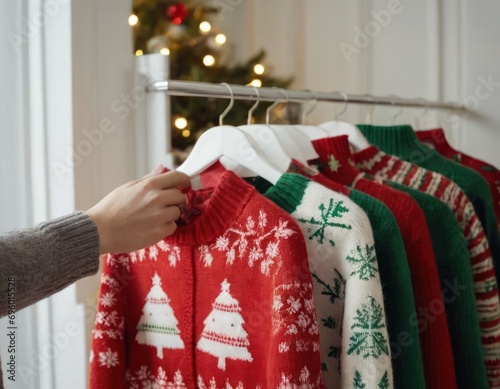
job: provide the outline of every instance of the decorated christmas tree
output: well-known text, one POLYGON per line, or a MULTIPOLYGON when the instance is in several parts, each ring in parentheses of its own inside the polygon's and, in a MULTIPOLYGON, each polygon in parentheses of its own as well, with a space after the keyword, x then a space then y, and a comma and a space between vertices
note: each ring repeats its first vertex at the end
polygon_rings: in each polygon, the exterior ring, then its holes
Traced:
POLYGON ((204 321, 204 329, 197 345, 197 348, 218 358, 218 368, 222 370, 226 369, 226 358, 251 362, 253 359, 248 349, 249 344, 248 334, 243 327, 244 321, 241 315, 241 308, 238 301, 229 293, 230 286, 226 278, 221 284, 222 290, 212 305, 213 309, 204 321))
MULTIPOLYGON (((221 1, 201 0, 188 0, 181 2, 169 0, 134 0, 132 13, 128 22, 132 26, 134 38, 134 48, 136 55, 159 52, 170 56, 170 79, 220 83, 224 82, 241 85, 288 87, 292 79, 281 79, 272 76, 264 64, 266 54, 262 51, 240 64, 235 63, 228 39, 219 27, 222 17, 232 17, 220 6, 221 1)), ((172 109, 171 125, 174 149, 183 150, 194 144, 203 131, 218 124, 218 118, 229 102, 224 99, 212 99, 192 97, 176 97, 171 99, 172 109)), ((237 101, 225 120, 226 124, 246 124, 247 113, 253 102, 237 101)), ((253 115, 257 122, 263 122, 267 104, 261 103, 253 115)), ((293 118, 278 109, 274 111, 284 122, 295 121, 296 113, 293 118)))
POLYGON ((180 332, 177 326, 178 322, 175 316, 168 297, 161 287, 161 280, 156 272, 152 280, 153 285, 146 298, 146 302, 142 311, 143 313, 139 321, 137 328, 138 332, 136 336, 136 341, 140 344, 149 345, 157 348, 157 357, 163 359, 163 348, 172 349, 180 349, 184 348, 184 343, 180 336, 180 332))

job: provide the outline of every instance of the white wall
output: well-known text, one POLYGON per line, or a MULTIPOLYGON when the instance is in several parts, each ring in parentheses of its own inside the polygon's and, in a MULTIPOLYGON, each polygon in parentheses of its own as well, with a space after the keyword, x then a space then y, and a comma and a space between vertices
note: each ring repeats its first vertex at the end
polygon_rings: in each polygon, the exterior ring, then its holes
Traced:
MULTIPOLYGON (((342 90, 353 93, 369 93, 379 95, 393 95, 450 101, 474 106, 474 96, 480 77, 487 78, 491 73, 493 81, 500 80, 500 53, 497 48, 500 29, 497 19, 500 9, 500 3, 494 0, 478 2, 450 0, 427 0, 423 1, 401 0, 347 1, 337 0, 255 0, 241 3, 228 17, 239 18, 246 23, 224 23, 229 38, 244 49, 239 52, 240 57, 247 57, 263 47, 269 54, 267 60, 276 75, 295 75, 294 88, 327 91, 342 90), (341 49, 341 44, 356 46, 356 53, 346 56, 341 49), (366 41, 360 40, 358 30, 367 31, 371 34, 366 41)), ((481 101, 474 114, 457 122, 446 120, 442 123, 452 143, 464 151, 479 156, 500 167, 500 157, 495 149, 500 140, 500 118, 497 109, 500 99, 495 86, 489 97, 481 101)), ((315 123, 333 119, 334 111, 343 108, 338 104, 321 104, 308 120, 315 123)), ((351 106, 341 119, 356 122, 363 120, 366 108, 351 106)), ((395 108, 377 108, 374 113, 377 123, 389 124, 395 108)), ((442 121, 443 111, 427 113, 424 123, 432 128, 442 121)), ((423 110, 406 109, 398 119, 398 123, 412 122, 423 110)))

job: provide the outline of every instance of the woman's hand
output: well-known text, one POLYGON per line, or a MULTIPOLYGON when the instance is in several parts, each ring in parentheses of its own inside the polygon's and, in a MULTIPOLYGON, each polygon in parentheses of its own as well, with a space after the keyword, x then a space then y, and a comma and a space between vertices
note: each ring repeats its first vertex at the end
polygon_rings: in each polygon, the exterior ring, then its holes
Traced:
POLYGON ((173 234, 177 227, 175 221, 180 217, 180 210, 178 206, 186 203, 186 196, 177 188, 185 188, 190 186, 190 180, 188 176, 178 172, 161 173, 165 168, 160 165, 154 171, 144 178, 130 182, 114 190, 93 207, 86 212, 97 226, 100 239, 100 253, 118 253, 134 251, 153 245, 165 237, 173 234))

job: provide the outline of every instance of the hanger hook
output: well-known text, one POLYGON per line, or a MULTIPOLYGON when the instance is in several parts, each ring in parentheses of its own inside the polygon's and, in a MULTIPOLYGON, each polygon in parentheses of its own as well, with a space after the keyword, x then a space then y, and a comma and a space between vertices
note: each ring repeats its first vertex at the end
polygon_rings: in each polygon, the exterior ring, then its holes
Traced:
POLYGON ((373 121, 373 114, 377 104, 376 105, 376 100, 374 96, 371 94, 366 94, 364 95, 370 99, 370 105, 372 105, 372 107, 368 109, 366 116, 366 122, 371 125, 373 121))
POLYGON ((247 123, 249 126, 251 123, 253 113, 259 104, 260 102, 260 94, 257 88, 255 87, 253 87, 253 88, 256 93, 257 98, 256 103, 252 106, 248 112, 248 116, 247 123))
POLYGON ((282 100, 278 99, 266 109, 266 125, 269 125, 270 123, 270 113, 279 103, 284 102, 286 105, 289 101, 289 98, 287 93, 286 93, 285 89, 282 88, 272 87, 277 89, 285 95, 286 100, 282 100))
POLYGON ((421 97, 417 99, 420 101, 424 104, 425 109, 423 111, 420 115, 415 116, 414 121, 415 129, 417 130, 422 128, 421 124, 423 119, 429 110, 429 104, 425 98, 421 97))
POLYGON ((233 91, 231 87, 228 83, 223 83, 219 84, 222 85, 226 87, 230 92, 231 100, 229 104, 222 114, 219 117, 219 125, 221 126, 223 125, 223 121, 226 116, 228 113, 232 108, 234 104, 234 96, 233 91))
MULTIPOLYGON (((391 125, 395 125, 396 123, 396 118, 400 116, 404 109, 403 105, 396 114, 392 117, 391 121, 391 125)), ((393 98, 391 101, 391 103, 392 105, 396 105, 396 99, 399 97, 396 95, 391 95, 389 96, 393 98)))
POLYGON ((340 112, 336 112, 334 118, 336 122, 340 116, 345 113, 348 107, 348 96, 345 92, 341 91, 336 92, 340 94, 341 94, 344 99, 344 107, 340 112))
POLYGON ((318 103, 318 100, 315 94, 310 90, 306 90, 306 92, 310 93, 314 99, 314 101, 311 105, 311 106, 307 111, 303 112, 302 113, 301 122, 304 126, 306 120, 306 116, 307 116, 313 112, 315 110, 318 103))

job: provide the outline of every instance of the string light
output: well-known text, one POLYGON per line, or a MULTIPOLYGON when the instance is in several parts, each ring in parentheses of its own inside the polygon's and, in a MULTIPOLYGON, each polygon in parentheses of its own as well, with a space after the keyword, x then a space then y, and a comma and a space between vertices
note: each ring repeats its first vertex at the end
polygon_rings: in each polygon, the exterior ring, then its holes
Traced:
POLYGON ((211 24, 207 21, 204 21, 200 23, 199 28, 201 32, 206 33, 210 32, 212 27, 211 28, 211 24))
POLYGON ((261 64, 256 64, 253 69, 254 69, 254 72, 258 75, 262 75, 265 71, 265 67, 261 64))
POLYGON ((128 22, 130 26, 134 26, 138 23, 139 19, 138 18, 135 14, 131 14, 128 19, 128 22))
POLYGON ((187 120, 183 117, 178 117, 174 122, 175 126, 179 129, 185 129, 187 125, 187 120))
POLYGON ((261 87, 262 85, 262 81, 259 79, 255 79, 250 82, 250 84, 251 86, 256 87, 261 87))
POLYGON ((216 44, 221 45, 223 45, 226 41, 227 39, 225 35, 221 33, 215 36, 215 40, 216 44))
POLYGON ((137 49, 139 50, 136 50, 135 55, 137 56, 141 56, 143 55, 143 51, 141 49, 137 49))
POLYGON ((214 65, 215 63, 215 58, 211 55, 207 54, 209 55, 205 55, 203 59, 203 64, 208 67, 210 67, 214 65))
POLYGON ((185 129, 185 130, 182 131, 182 136, 186 138, 190 136, 191 134, 190 130, 185 129))
POLYGON ((162 48, 160 51, 161 54, 166 56, 169 55, 170 55, 170 50, 167 48, 162 48))

